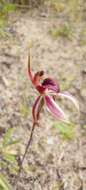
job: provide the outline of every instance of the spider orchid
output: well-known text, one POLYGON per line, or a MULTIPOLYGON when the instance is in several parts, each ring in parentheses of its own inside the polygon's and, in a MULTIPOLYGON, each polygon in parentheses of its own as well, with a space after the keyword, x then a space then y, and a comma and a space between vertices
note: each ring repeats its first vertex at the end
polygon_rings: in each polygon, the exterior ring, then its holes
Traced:
POLYGON ((29 52, 28 61, 28 72, 30 79, 35 87, 39 93, 39 95, 35 101, 35 102, 32 109, 33 121, 32 129, 31 132, 30 137, 26 146, 24 154, 21 160, 18 176, 17 180, 18 179, 19 179, 22 168, 23 163, 29 147, 30 147, 32 139, 35 126, 36 125, 38 124, 38 121, 41 110, 45 104, 47 109, 56 119, 68 122, 68 120, 65 114, 61 108, 56 104, 55 99, 56 95, 58 97, 65 97, 72 101, 77 108, 79 109, 79 107, 77 101, 67 92, 60 92, 60 90, 59 83, 50 78, 43 79, 44 75, 44 71, 42 71, 36 72, 34 75, 31 69, 30 60, 30 54, 29 52))
POLYGON ((30 53, 29 52, 28 63, 28 72, 30 79, 32 82, 32 83, 39 93, 39 95, 35 101, 34 105, 33 106, 32 113, 34 122, 37 122, 39 118, 40 113, 43 106, 45 105, 47 109, 54 117, 56 119, 64 121, 68 121, 68 119, 64 112, 63 111, 59 106, 59 105, 56 104, 55 99, 56 95, 58 97, 63 97, 67 98, 73 102, 77 109, 79 109, 78 103, 77 102, 73 96, 67 92, 60 92, 60 90, 59 83, 50 78, 43 79, 44 77, 44 71, 42 71, 36 72, 34 75, 31 69, 30 53))

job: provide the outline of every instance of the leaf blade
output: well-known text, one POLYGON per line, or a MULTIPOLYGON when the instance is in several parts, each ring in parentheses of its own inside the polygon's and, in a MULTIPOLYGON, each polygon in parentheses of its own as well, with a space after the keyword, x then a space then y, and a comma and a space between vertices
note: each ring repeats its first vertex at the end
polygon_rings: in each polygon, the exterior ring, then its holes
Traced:
POLYGON ((11 186, 4 175, 0 174, 0 185, 3 189, 4 190, 12 190, 12 187, 11 186))

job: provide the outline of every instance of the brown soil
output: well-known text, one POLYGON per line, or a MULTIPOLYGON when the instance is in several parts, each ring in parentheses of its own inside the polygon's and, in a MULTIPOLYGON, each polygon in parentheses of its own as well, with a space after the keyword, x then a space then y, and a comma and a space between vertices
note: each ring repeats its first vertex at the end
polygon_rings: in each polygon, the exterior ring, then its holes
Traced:
MULTIPOLYGON (((86 46, 81 46, 79 43, 79 31, 82 26, 81 24, 77 24, 79 29, 76 29, 76 37, 71 41, 67 39, 63 38, 54 39, 50 36, 48 32, 54 25, 58 26, 64 22, 64 20, 57 18, 50 18, 49 15, 40 12, 32 15, 29 13, 17 13, 12 15, 9 19, 10 24, 8 28, 10 34, 10 38, 1 39, 0 44, 0 114, 0 125, 5 128, 12 127, 16 129, 15 137, 21 138, 21 142, 19 146, 22 155, 24 151, 27 141, 29 137, 32 123, 31 109, 37 94, 31 83, 28 79, 27 72, 27 65, 28 45, 31 40, 33 44, 33 47, 31 52, 32 60, 32 67, 34 71, 39 71, 40 69, 45 71, 45 76, 50 76, 58 80, 61 86, 61 90, 67 90, 77 98, 80 104, 80 117, 76 110, 72 106, 69 102, 64 100, 60 101, 61 105, 70 116, 70 118, 76 125, 75 134, 75 138, 69 141, 69 140, 64 141, 60 134, 58 129, 54 128, 53 125, 55 122, 54 120, 45 109, 45 113, 41 114, 40 123, 40 127, 35 128, 35 131, 32 144, 28 152, 27 158, 25 159, 24 166, 24 170, 18 183, 18 190, 86 190, 86 132, 83 126, 86 125, 86 102, 85 104, 86 94, 85 84, 86 76, 86 46), (24 106, 28 110, 26 114, 22 111, 24 106)), ((15 175, 10 176, 10 182, 14 185, 14 181, 15 175)))

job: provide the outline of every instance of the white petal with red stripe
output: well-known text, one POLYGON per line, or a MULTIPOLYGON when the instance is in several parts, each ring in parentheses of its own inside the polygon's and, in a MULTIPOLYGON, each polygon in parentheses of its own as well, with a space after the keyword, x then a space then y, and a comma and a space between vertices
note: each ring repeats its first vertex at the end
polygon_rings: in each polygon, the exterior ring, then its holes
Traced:
POLYGON ((58 96, 68 98, 75 106, 78 110, 79 112, 79 105, 77 101, 71 94, 67 92, 62 92, 64 93, 58 93, 58 96))
POLYGON ((59 106, 59 105, 56 104, 56 103, 51 96, 45 96, 45 100, 46 106, 48 110, 56 119, 62 120, 65 121, 63 120, 67 121, 68 120, 67 117, 63 111, 59 106))

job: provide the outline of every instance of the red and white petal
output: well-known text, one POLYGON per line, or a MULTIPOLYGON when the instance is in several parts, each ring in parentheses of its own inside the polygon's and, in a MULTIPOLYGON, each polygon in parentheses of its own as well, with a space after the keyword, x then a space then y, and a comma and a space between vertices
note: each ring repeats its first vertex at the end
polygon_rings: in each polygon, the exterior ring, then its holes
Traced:
POLYGON ((34 121, 37 121, 39 116, 39 113, 41 109, 42 104, 43 106, 42 102, 42 98, 43 100, 42 96, 38 96, 37 99, 36 99, 32 109, 32 113, 34 121))
POLYGON ((67 121, 68 120, 66 115, 65 115, 63 111, 59 106, 59 105, 56 104, 56 103, 51 96, 45 96, 45 100, 46 106, 48 110, 54 117, 55 118, 59 120, 61 120, 65 121, 63 120, 67 121))
POLYGON ((72 101, 75 106, 78 110, 79 112, 79 105, 77 101, 71 94, 67 92, 62 92, 64 93, 58 93, 58 96, 67 98, 71 101, 72 101))

